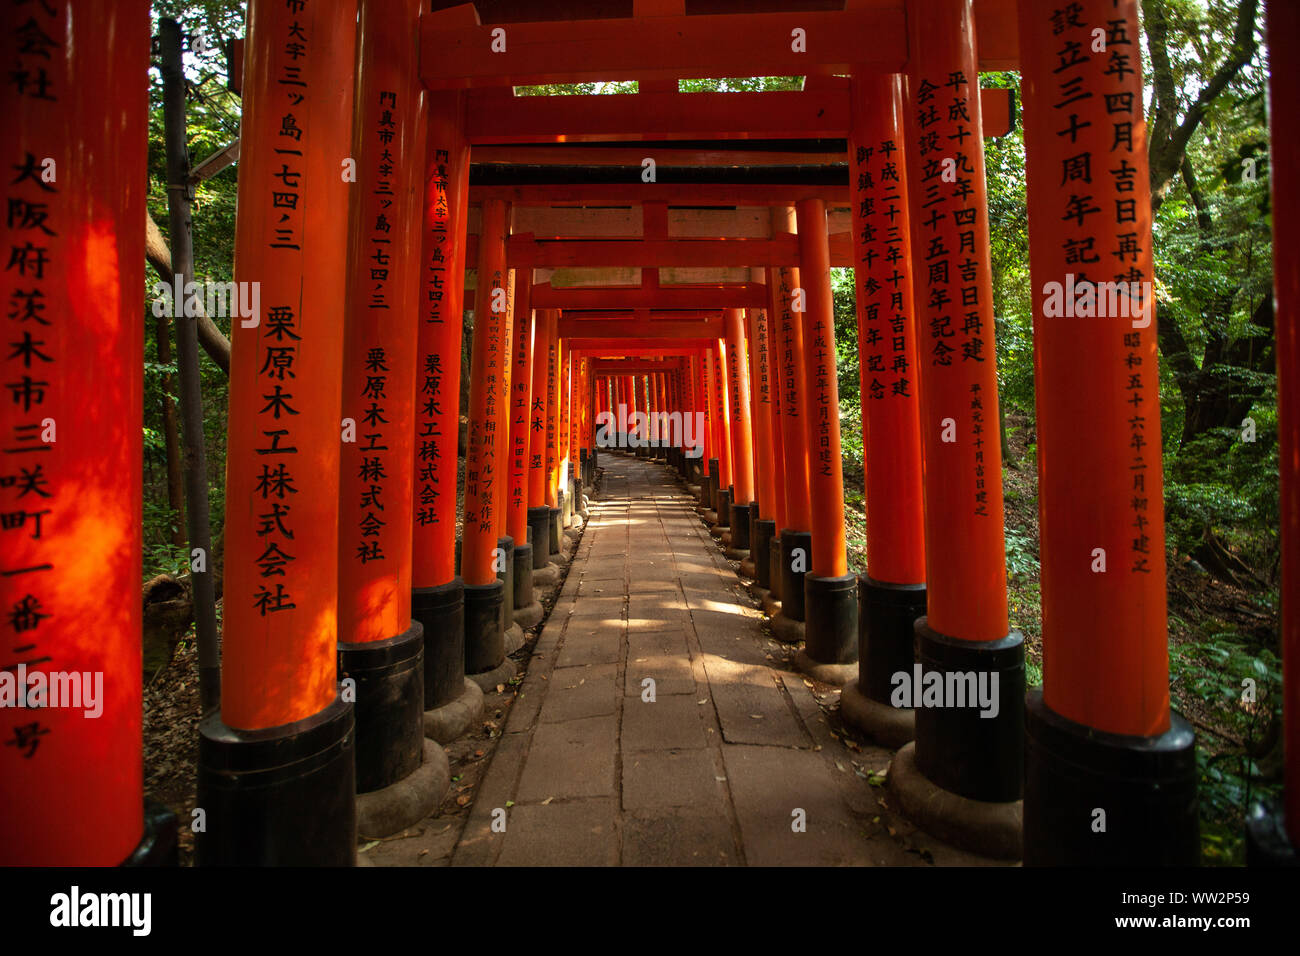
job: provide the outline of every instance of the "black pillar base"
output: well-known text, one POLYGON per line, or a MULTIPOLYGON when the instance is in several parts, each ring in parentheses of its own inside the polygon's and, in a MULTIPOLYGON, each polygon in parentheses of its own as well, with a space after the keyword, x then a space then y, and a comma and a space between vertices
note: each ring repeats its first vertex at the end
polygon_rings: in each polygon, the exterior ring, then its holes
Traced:
POLYGON ((529 528, 528 533, 528 542, 532 547, 532 568, 536 570, 546 566, 549 553, 550 525, 550 510, 547 506, 529 507, 527 514, 529 528))
POLYGON ((702 491, 701 503, 706 510, 710 511, 714 510, 716 494, 716 474, 712 473, 703 477, 701 483, 701 493, 702 491))
POLYGON ((1024 656, 1022 635, 1016 630, 999 640, 984 642, 952 638, 932 630, 923 616, 914 623, 918 659, 909 678, 916 712, 916 768, 935 785, 945 790, 970 799, 1000 803, 1012 802, 1022 798, 1024 763, 1024 656), (947 689, 949 674, 973 674, 974 682, 953 682, 969 692, 974 687, 975 701, 967 699, 964 706, 924 706, 925 674, 937 671, 947 689), (998 690, 990 695, 998 710, 995 717, 982 717, 976 689, 982 678, 990 690, 996 673, 998 690), (920 686, 915 686, 917 671, 923 676, 920 686))
POLYGON ((532 570, 534 566, 533 555, 533 548, 531 544, 518 545, 514 545, 513 577, 513 608, 519 611, 533 603, 534 597, 532 579, 532 570))
POLYGON ((514 553, 514 539, 508 535, 498 539, 497 546, 502 552, 500 568, 497 572, 497 578, 503 582, 503 599, 501 612, 503 623, 503 628, 507 628, 513 619, 514 603, 514 580, 515 576, 514 553))
POLYGON ((1027 695, 1025 710, 1024 858, 1026 866, 1103 866, 1198 865, 1200 856, 1195 741, 1191 725, 1177 714, 1171 714, 1171 730, 1154 738, 1114 734, 1081 725, 1050 710, 1044 702, 1041 688, 1035 687, 1027 695))
POLYGON ((751 546, 750 537, 751 503, 732 503, 730 507, 731 549, 735 551, 749 551, 751 546))
POLYGON ((1258 803, 1253 806, 1246 821, 1246 860, 1248 866, 1257 868, 1300 867, 1300 851, 1290 839, 1286 829, 1284 812, 1281 807, 1258 803))
MULTIPOLYGON (((782 544, 783 538, 774 530, 768 544, 769 551, 768 588, 771 598, 775 601, 783 601, 783 573, 782 544)), ((772 527, 775 529, 775 520, 772 527)))
POLYGON ((461 577, 442 585, 412 589, 412 618, 424 628, 424 710, 429 711, 458 699, 463 692, 465 671, 464 636, 464 586, 461 577))
POLYGON ((124 867, 166 867, 179 866, 177 817, 171 809, 145 797, 143 818, 144 831, 140 842, 130 855, 120 864, 124 867))
POLYGON ((819 578, 807 573, 804 577, 805 652, 812 661, 821 664, 852 664, 858 659, 858 615, 856 574, 819 578))
POLYGON ((915 659, 915 621, 926 614, 927 590, 924 584, 905 585, 879 582, 863 575, 858 582, 859 611, 858 642, 860 691, 869 699, 889 705, 893 687, 892 676, 899 672, 912 673, 915 659))
POLYGON ((502 608, 504 597, 504 584, 500 579, 484 585, 465 585, 464 613, 465 617, 465 673, 469 675, 489 671, 500 665, 505 656, 505 650, 502 608))
POLYGON ((801 567, 806 568, 811 560, 811 532, 783 529, 780 534, 781 589, 782 613, 788 618, 795 621, 805 621, 805 593, 803 580, 807 571, 795 571, 792 567, 795 561, 794 553, 797 549, 802 551, 801 567))
POLYGON ((718 474, 719 476, 719 458, 709 458, 709 494, 707 505, 708 510, 717 511, 717 496, 719 489, 718 474))
MULTIPOLYGON (((549 554, 560 554, 560 544, 562 536, 562 507, 548 508, 548 534, 549 554)), ((562 505, 563 495, 562 490, 557 493, 557 499, 562 505)))
POLYGON ((340 681, 350 677, 356 681, 355 725, 356 784, 358 794, 382 789, 405 778, 419 767, 422 761, 424 696, 424 633, 421 624, 412 620, 411 626, 400 635, 380 641, 338 644, 338 668, 340 681))
POLYGON ((775 535, 775 520, 757 518, 754 522, 754 537, 751 543, 751 548, 755 569, 756 582, 760 588, 771 590, 771 545, 775 535))
POLYGON ((223 725, 218 714, 211 714, 200 726, 197 790, 197 805, 205 809, 205 830, 195 834, 197 865, 280 866, 354 866, 356 858, 356 801, 353 705, 337 697, 326 709, 299 722, 258 730, 237 730, 223 725))
POLYGON ((590 485, 588 466, 589 462, 588 449, 579 447, 579 459, 578 472, 579 480, 582 485, 590 485))
POLYGON ((728 529, 731 525, 731 490, 719 488, 716 493, 716 527, 728 529))

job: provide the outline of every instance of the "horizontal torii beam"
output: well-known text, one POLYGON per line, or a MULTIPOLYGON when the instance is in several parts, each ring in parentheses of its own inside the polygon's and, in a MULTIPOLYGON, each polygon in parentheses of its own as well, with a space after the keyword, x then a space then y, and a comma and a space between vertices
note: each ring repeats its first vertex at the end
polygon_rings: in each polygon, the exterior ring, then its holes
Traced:
MULTIPOLYGON (((851 117, 848 79, 830 76, 829 85, 801 91, 706 93, 657 92, 621 95, 512 96, 508 89, 479 89, 468 94, 467 137, 472 144, 608 142, 673 139, 846 139, 851 117)), ((746 160, 746 150, 729 157, 721 150, 695 150, 685 156, 680 146, 636 155, 635 149, 512 150, 484 145, 471 150, 473 163, 548 163, 639 164, 648 155, 660 165, 762 165, 766 163, 808 163, 810 158, 801 153, 780 154, 766 150, 746 160)), ((1002 136, 1014 126, 1011 91, 1003 89, 981 89, 984 137, 1002 136)), ((846 161, 847 154, 814 154, 813 161, 846 161)))
POLYGON ((479 204, 485 199, 499 199, 517 205, 536 205, 549 206, 570 203, 604 204, 658 202, 672 205, 737 206, 791 206, 804 199, 822 199, 829 205, 847 206, 852 200, 849 184, 787 183, 781 184, 742 183, 738 184, 656 182, 644 183, 639 180, 627 183, 514 184, 470 185, 470 203, 479 204))
POLYGON ((594 359, 592 367, 592 375, 609 375, 632 374, 647 372, 674 371, 685 367, 684 360, 679 359, 656 362, 634 359, 594 359))
MULTIPOLYGON (((766 239, 708 239, 686 238, 654 239, 626 238, 536 240, 528 233, 508 237, 508 261, 511 267, 572 268, 634 267, 639 268, 754 268, 773 266, 799 266, 797 235, 779 236, 766 239)), ((831 266, 842 267, 853 266, 851 237, 846 233, 830 235, 831 266)), ((478 235, 467 236, 466 262, 477 262, 478 235)))
POLYGON ((717 341, 720 336, 679 337, 662 339, 651 336, 639 336, 633 335, 628 337, 600 337, 578 336, 568 340, 575 349, 579 348, 602 351, 607 353, 638 349, 646 350, 648 354, 658 355, 669 354, 683 354, 708 347, 717 341))
MULTIPOLYGON (((793 235, 761 239, 705 239, 683 238, 657 239, 534 240, 530 235, 516 235, 508 239, 508 259, 511 265, 560 268, 571 267, 710 268, 788 266, 799 266, 798 237, 793 235)), ((830 236, 832 266, 852 266, 852 242, 847 233, 830 236)))
POLYGON ((699 322, 677 321, 627 321, 582 319, 570 318, 562 314, 558 327, 560 338, 579 338, 612 341, 627 337, 651 340, 698 339, 702 340, 719 338, 725 335, 722 319, 699 322))
MULTIPOLYGON (((767 13, 743 12, 705 15, 678 15, 482 24, 473 4, 464 4, 420 17, 421 77, 430 89, 706 76, 803 75, 847 74, 855 70, 902 72, 909 58, 905 0, 850 0, 846 9, 767 13)), ((1018 40, 1014 0, 984 0, 976 5, 976 32, 981 70, 1018 69, 1018 40)))
MULTIPOLYGON (((760 283, 739 283, 724 285, 645 288, 635 286, 554 288, 548 283, 540 283, 531 288, 531 307, 535 309, 673 309, 706 310, 732 308, 767 308, 767 287, 760 283)), ((474 290, 465 289, 463 308, 474 309, 474 290)))

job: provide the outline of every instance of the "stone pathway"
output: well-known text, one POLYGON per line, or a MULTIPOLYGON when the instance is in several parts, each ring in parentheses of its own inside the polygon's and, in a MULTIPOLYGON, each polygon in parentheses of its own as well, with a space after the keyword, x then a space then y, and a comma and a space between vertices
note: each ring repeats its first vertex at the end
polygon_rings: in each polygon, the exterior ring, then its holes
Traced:
POLYGON ((763 633, 763 618, 694 509, 695 503, 663 465, 607 453, 601 494, 590 502, 589 521, 560 596, 533 650, 526 675, 459 835, 431 826, 439 839, 399 838, 373 855, 379 865, 911 865, 981 862, 940 844, 889 813, 884 787, 872 786, 855 768, 886 768, 891 752, 863 744, 846 748, 832 730, 805 678, 779 666, 777 646, 763 633))

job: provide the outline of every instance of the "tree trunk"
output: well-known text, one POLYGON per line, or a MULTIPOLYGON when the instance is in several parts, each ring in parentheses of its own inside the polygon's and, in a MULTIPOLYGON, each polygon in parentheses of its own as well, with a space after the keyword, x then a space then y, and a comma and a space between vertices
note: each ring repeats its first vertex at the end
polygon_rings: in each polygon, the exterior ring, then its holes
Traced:
MULTIPOLYGON (((165 445, 168 505, 176 517, 169 538, 175 547, 185 547, 183 481, 178 422, 172 392, 172 377, 170 373, 165 373, 162 380, 163 402, 163 425, 165 445)), ((170 339, 170 324, 167 317, 158 317, 155 322, 156 351, 159 363, 166 366, 172 363, 172 353, 170 339)))

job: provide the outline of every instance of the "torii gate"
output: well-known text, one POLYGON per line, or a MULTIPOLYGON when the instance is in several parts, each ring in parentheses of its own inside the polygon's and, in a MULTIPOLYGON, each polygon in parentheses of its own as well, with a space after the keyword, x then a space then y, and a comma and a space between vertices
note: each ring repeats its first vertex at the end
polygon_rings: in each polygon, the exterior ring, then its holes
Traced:
MULTIPOLYGON (((417 787, 420 807, 438 794, 426 713, 465 703, 465 677, 506 666, 502 540, 541 549, 533 510, 561 511, 573 416, 590 423, 594 383, 630 374, 593 356, 637 353, 593 311, 651 310, 628 326, 641 341, 661 322, 703 324, 667 392, 641 381, 642 402, 708 416, 705 501, 740 543, 778 556, 767 578, 809 667, 829 677, 860 668, 843 693, 845 718, 900 749, 888 777, 904 813, 951 842, 1033 863, 1193 862, 1197 851, 1194 742, 1189 725, 1169 710, 1160 442, 1150 220, 1136 0, 1081 0, 1060 12, 1027 0, 847 0, 844 9, 754 14, 719 0, 720 14, 687 15, 682 0, 633 0, 630 17, 580 19, 599 5, 576 0, 566 21, 519 22, 526 4, 351 0, 305 6, 249 0, 236 279, 261 284, 263 315, 233 329, 222 712, 202 727, 200 788, 209 826, 198 847, 204 862, 352 863, 357 798, 417 787), (1007 619, 992 311, 982 137, 1012 117, 1007 99, 977 89, 980 68, 1022 71, 1034 279, 1045 685, 1025 696, 1022 641, 1007 619), (830 268, 843 262, 856 269, 870 540, 866 578, 846 573, 830 268), (559 203, 636 205, 642 230, 625 242, 508 232, 519 209, 559 203), (686 206, 763 207, 768 229, 755 242, 670 235, 669 209, 686 206), (475 307, 461 574, 454 569, 456 423, 461 309, 475 307), (1065 323, 1045 311, 1052 290, 1110 265, 1124 315, 1065 323), (806 75, 798 93, 678 94, 680 76, 806 75), (513 98, 511 85, 636 78, 635 96, 513 98), (635 286, 588 288, 542 281, 541 269, 646 269, 635 286), (931 674, 941 688, 974 676, 996 688, 988 709, 930 707, 931 674), (755 270, 762 275, 689 287, 659 282, 665 269, 755 270), (512 413, 525 377, 544 427, 512 413), (804 165, 823 137, 848 141, 833 161, 804 165), (645 182, 635 153, 663 150, 657 181, 645 182), (848 238, 832 239, 827 208, 849 208, 848 238), (744 164, 721 165, 716 141, 741 140, 744 164), (522 175, 560 137, 554 170, 522 175), (596 164, 579 143, 625 143, 596 164), (1095 806, 1109 809, 1104 840, 1088 826, 1095 806), (462 285, 465 263, 477 263, 475 289, 462 285)), ((148 15, 146 0, 52 0, 26 9, 50 43, 39 55, 6 10, 5 53, 30 71, 0 95, 17 127, 10 198, 34 214, 6 220, 8 298, 31 330, 9 357, 5 417, 6 562, 0 582, 15 642, 3 668, 105 673, 109 723, 59 709, 5 720, 4 825, 5 862, 112 864, 149 859, 158 837, 140 814, 139 609, 131 584, 140 564, 139 301, 123 277, 141 262, 148 15), (103 811, 92 819, 67 810, 78 777, 103 811), (78 560, 89 542, 111 561, 114 587, 78 560), (107 23, 118 38, 110 55, 92 39, 107 23), (39 467, 43 500, 25 499, 39 467)), ((1251 825, 1254 854, 1284 856, 1300 839, 1300 708, 1290 708, 1285 817, 1262 815, 1251 825)), ((1295 235, 1276 224, 1279 394, 1289 397, 1297 377, 1295 235)), ((1296 408, 1279 401, 1287 593, 1299 593, 1296 408)), ((1283 620, 1288 698, 1294 702, 1300 619, 1289 602, 1283 620)), ((1276 201, 1292 199, 1294 156, 1274 143, 1276 201)), ((1298 103, 1294 71, 1270 74, 1274 106, 1298 103)), ((1295 35, 1293 5, 1271 2, 1270 35, 1295 35)))

